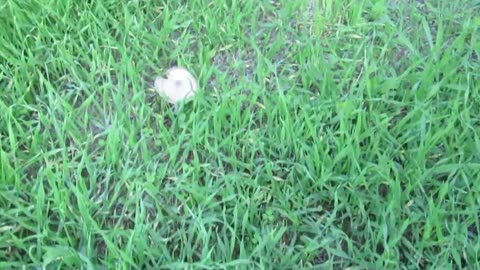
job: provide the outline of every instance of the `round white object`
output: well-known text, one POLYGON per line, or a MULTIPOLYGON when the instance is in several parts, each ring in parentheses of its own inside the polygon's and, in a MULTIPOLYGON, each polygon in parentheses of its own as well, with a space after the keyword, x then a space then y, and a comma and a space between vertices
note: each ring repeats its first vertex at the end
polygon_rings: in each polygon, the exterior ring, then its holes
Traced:
POLYGON ((198 89, 198 84, 196 80, 190 72, 186 69, 177 67, 174 67, 167 70, 166 75, 167 78, 159 77, 156 78, 154 84, 155 90, 162 96, 167 97, 168 102, 176 105, 178 103, 193 96, 198 89))

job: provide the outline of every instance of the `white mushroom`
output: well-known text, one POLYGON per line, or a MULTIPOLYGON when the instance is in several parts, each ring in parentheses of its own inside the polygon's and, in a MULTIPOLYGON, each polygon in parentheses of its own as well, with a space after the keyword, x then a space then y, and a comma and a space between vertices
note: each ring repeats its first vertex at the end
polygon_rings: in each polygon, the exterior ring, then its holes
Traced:
POLYGON ((173 67, 166 71, 167 78, 159 77, 156 78, 154 84, 155 89, 159 94, 167 99, 169 103, 174 104, 176 110, 179 102, 187 99, 193 96, 198 89, 198 85, 196 80, 192 74, 186 69, 177 67, 173 67))

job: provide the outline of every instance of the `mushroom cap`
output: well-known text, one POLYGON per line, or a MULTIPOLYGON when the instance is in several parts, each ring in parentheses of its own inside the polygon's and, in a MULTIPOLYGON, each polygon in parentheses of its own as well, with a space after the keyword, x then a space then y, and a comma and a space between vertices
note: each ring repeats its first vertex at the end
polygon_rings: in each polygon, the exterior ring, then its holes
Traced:
POLYGON ((176 67, 172 68, 166 71, 167 78, 159 77, 156 78, 154 84, 156 91, 161 95, 167 98, 169 103, 176 104, 181 101, 189 98, 193 96, 198 89, 198 85, 196 80, 190 72, 183 68, 176 67))

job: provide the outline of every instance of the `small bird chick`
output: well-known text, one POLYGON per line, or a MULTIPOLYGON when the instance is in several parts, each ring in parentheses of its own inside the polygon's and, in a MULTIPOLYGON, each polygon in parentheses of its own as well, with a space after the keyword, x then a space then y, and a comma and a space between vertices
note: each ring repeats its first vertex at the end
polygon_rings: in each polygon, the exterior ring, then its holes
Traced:
POLYGON ((198 84, 196 80, 192 74, 187 70, 183 68, 178 67, 174 67, 167 70, 166 75, 167 78, 159 77, 156 78, 154 84, 155 90, 162 96, 166 98, 168 102, 174 105, 174 112, 177 112, 178 108, 178 104, 182 101, 188 99, 192 97, 198 89, 198 84))

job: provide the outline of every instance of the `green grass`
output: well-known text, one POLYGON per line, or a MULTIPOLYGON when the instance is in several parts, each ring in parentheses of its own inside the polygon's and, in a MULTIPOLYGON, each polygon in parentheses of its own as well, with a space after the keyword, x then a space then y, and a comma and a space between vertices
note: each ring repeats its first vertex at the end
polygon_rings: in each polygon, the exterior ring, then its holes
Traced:
POLYGON ((480 269, 480 15, 480 1, 311 0, 295 1, 214 0, 168 1, 144 1, 4 0, 0 5, 0 269, 476 269, 480 269), (174 65, 186 66, 198 77, 202 89, 192 102, 183 104, 178 115, 152 89, 154 77, 174 65))

